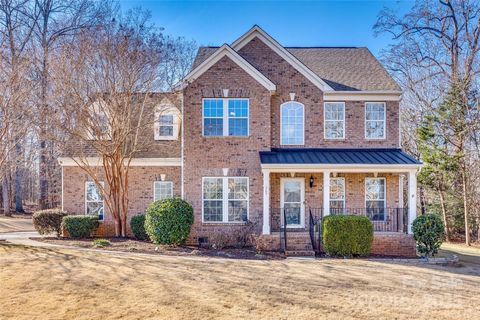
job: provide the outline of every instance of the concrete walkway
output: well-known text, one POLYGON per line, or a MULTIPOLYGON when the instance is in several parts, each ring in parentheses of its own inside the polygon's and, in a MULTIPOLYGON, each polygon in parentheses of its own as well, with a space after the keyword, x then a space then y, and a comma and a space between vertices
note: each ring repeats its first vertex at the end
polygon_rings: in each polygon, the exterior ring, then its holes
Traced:
POLYGON ((4 240, 12 244, 29 246, 38 247, 63 247, 61 246, 47 243, 33 240, 28 238, 34 237, 38 237, 42 236, 35 231, 26 231, 24 232, 16 232, 0 233, 0 241, 4 240))

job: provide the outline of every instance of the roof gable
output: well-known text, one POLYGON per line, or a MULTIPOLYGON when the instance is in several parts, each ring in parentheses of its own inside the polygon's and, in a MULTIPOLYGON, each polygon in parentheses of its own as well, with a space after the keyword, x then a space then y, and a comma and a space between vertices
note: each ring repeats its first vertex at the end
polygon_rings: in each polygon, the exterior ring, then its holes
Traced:
POLYGON ((193 81, 199 77, 211 67, 219 61, 224 57, 228 57, 230 59, 245 71, 268 90, 272 93, 274 93, 276 89, 275 83, 273 83, 259 71, 256 69, 236 52, 232 48, 225 43, 223 46, 217 49, 202 62, 195 66, 191 72, 186 76, 182 82, 182 88, 186 86, 193 81))
POLYGON ((259 27, 256 25, 234 42, 232 44, 232 48, 236 51, 240 50, 243 47, 253 39, 257 38, 266 44, 271 49, 291 65, 304 76, 316 86, 323 91, 333 91, 332 87, 331 87, 321 78, 311 70, 291 53, 282 46, 274 39, 259 27))

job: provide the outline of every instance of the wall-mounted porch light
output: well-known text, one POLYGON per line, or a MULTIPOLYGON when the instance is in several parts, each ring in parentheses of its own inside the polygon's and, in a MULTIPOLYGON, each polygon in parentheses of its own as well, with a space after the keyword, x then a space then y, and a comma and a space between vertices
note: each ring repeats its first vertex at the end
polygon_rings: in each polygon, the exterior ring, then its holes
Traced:
POLYGON ((314 178, 312 174, 309 180, 310 189, 311 188, 313 188, 314 184, 314 178))

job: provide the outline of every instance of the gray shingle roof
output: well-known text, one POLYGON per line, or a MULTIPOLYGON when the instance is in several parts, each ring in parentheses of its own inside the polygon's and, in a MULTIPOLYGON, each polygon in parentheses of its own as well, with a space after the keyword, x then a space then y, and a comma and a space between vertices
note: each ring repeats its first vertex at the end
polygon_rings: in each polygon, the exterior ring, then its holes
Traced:
POLYGON ((264 151, 260 152, 260 160, 262 164, 341 164, 350 165, 354 164, 383 165, 418 165, 422 163, 405 153, 400 149, 339 149, 327 148, 319 149, 311 148, 307 149, 301 148, 273 148, 272 151, 264 151))
MULTIPOLYGON (((286 47, 286 49, 315 73, 336 91, 381 90, 400 90, 400 88, 376 58, 371 53, 368 48, 362 47, 348 47, 344 48, 334 47, 311 47, 307 48, 293 47, 286 47)), ((193 69, 217 50, 219 47, 200 47, 194 62, 193 69)))

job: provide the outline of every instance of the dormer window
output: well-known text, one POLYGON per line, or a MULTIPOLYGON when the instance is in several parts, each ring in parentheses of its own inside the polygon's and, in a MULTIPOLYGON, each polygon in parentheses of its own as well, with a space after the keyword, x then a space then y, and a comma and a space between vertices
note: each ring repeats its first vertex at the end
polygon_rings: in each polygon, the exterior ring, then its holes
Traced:
POLYGON ((162 105, 157 107, 155 113, 154 132, 155 130, 155 140, 178 140, 180 121, 180 112, 175 106, 171 105, 162 105))
POLYGON ((111 129, 110 120, 108 115, 109 111, 107 107, 103 101, 101 102, 97 101, 90 105, 88 109, 88 116, 86 128, 87 132, 87 136, 89 140, 111 140, 111 129))

